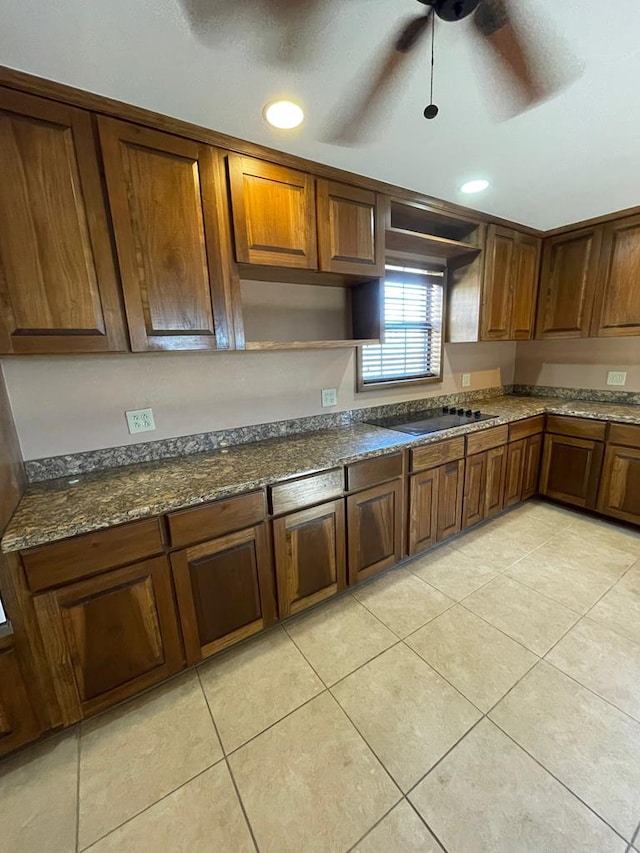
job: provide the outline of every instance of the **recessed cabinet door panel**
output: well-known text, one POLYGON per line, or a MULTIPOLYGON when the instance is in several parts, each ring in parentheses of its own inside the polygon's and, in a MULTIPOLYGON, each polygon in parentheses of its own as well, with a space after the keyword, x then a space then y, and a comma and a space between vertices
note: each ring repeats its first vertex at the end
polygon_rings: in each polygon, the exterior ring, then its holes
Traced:
POLYGON ((596 499, 604 449, 603 443, 597 441, 553 434, 546 434, 545 439, 540 488, 541 493, 564 502, 587 508, 595 508, 596 499))
POLYGON ((598 510, 602 513, 627 521, 640 524, 640 449, 621 447, 610 444, 606 451, 598 502, 598 510))
POLYGON ((488 230, 482 308, 482 327, 481 334, 482 340, 508 340, 510 335, 512 306, 513 302, 512 279, 514 268, 517 234, 514 230, 491 225, 488 230))
POLYGON ((90 116, 80 109, 7 90, 0 90, 0 305, 0 353, 63 353, 126 350, 127 344, 90 116))
POLYGON ((275 619, 275 605, 272 568, 268 536, 266 526, 263 524, 174 553, 171 558, 188 663, 192 664, 269 626, 275 619))
POLYGON ((340 499, 276 519, 273 524, 280 618, 284 618, 332 595, 346 587, 345 528, 344 500, 340 499))
POLYGON ((312 175, 255 159, 233 154, 229 156, 229 172, 237 261, 241 263, 292 268, 317 269, 317 249, 314 182, 312 175))
POLYGON ((523 234, 518 234, 514 264, 513 295, 513 303, 509 339, 514 340, 530 340, 533 336, 541 250, 541 239, 523 234))
POLYGON ((440 468, 434 468, 412 476, 410 486, 410 500, 409 553, 413 555, 433 547, 438 541, 438 520, 440 468))
POLYGON ((487 469, 487 452, 467 456, 465 472, 462 528, 465 529, 483 521, 485 517, 486 507, 485 493, 487 469))
POLYGON ((585 337, 589 335, 600 253, 602 230, 598 227, 575 231, 545 240, 543 254, 536 334, 537 338, 566 338, 585 337))
POLYGON ((437 536, 438 543, 460 532, 462 523, 462 515, 464 484, 465 460, 461 459, 442 466, 439 471, 439 490, 437 536))
POLYGON ((486 483, 485 490, 485 518, 490 518, 502 511, 504 503, 504 498, 507 462, 507 445, 487 451, 486 483))
POLYGON ((520 502, 522 498, 524 472, 527 443, 527 438, 522 440, 513 442, 508 445, 506 479, 504 497, 504 507, 508 507, 520 502))
POLYGON ((36 738, 43 729, 37 720, 13 647, 0 652, 0 755, 10 751, 36 738))
POLYGON ((539 482, 543 443, 543 434, 537 434, 527 438, 527 442, 524 461, 524 468, 522 484, 522 500, 525 500, 537 494, 539 490, 539 482))
POLYGON ((349 583, 354 584, 371 576, 400 561, 402 554, 402 521, 403 513, 402 480, 396 480, 389 483, 372 488, 347 498, 348 551, 349 559, 349 583))
POLYGON ((66 724, 99 711, 165 678, 181 668, 182 659, 168 565, 165 558, 161 557, 111 572, 35 597, 34 601, 46 649, 55 677, 54 681, 66 724))
POLYGON ((177 137, 100 117, 99 124, 106 176, 133 350, 182 350, 228 348, 229 333, 222 258, 225 230, 217 201, 222 190, 222 172, 218 153, 210 147, 177 137))
POLYGON ((318 179, 317 188, 319 265, 321 270, 338 273, 382 275, 384 271, 384 228, 381 220, 379 199, 374 192, 339 183, 318 179))
POLYGON ((609 224, 604 227, 600 268, 592 334, 600 336, 617 336, 640 335, 640 216, 633 216, 609 224))

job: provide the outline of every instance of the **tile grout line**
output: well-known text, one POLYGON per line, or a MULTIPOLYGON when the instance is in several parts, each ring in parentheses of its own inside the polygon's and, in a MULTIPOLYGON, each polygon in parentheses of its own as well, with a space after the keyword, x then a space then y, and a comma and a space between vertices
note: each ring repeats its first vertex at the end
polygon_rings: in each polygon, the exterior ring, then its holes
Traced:
POLYGON ((413 803, 406 796, 405 798, 406 802, 426 827, 436 841, 437 845, 438 843, 442 849, 443 853, 449 853, 443 842, 435 832, 429 825, 424 818, 419 812, 413 803))
POLYGON ((631 840, 628 844, 625 853, 633 853, 634 848, 636 841, 640 840, 640 822, 632 836, 631 840))
POLYGON ((228 759, 216 722, 200 677, 199 667, 196 667, 196 675, 201 692, 203 698, 207 707, 214 731, 218 740, 223 756, 222 760, 224 760, 230 778, 242 813, 256 851, 259 853, 259 849, 253 828, 250 821, 237 784, 228 759))

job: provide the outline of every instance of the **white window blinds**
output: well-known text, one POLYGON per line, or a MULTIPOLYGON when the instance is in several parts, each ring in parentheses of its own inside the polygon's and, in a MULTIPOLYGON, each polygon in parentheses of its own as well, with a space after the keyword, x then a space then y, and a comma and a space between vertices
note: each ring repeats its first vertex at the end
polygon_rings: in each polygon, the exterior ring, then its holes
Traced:
POLYGON ((402 381, 402 380, 439 377, 441 365, 444 271, 435 269, 429 272, 388 266, 385 274, 384 295, 384 344, 363 346, 361 359, 363 384, 402 381))

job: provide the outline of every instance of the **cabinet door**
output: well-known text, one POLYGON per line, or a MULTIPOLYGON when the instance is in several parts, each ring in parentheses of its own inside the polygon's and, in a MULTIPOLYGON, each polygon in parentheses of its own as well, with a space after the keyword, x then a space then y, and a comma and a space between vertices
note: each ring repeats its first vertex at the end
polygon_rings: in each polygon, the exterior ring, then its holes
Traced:
POLYGON ((275 595, 269 538, 266 525, 260 525, 176 552, 171 557, 179 609, 188 662, 192 664, 269 626, 275 621, 275 595))
POLYGON ((126 350, 128 346, 108 228, 90 114, 59 103, 0 88, 0 306, 0 353, 75 353, 126 350))
POLYGON ((379 198, 374 192, 344 184, 318 179, 317 186, 318 248, 320 269, 327 272, 380 276, 384 274, 384 229, 379 198))
POLYGON ((36 738, 43 730, 37 719, 17 659, 14 649, 10 647, 3 650, 0 646, 0 755, 7 753, 36 738))
POLYGON ((600 227, 582 229, 547 239, 544 243, 538 307, 536 338, 576 338, 589 336, 598 269, 602 232, 600 227))
POLYGON ((482 303, 482 313, 481 340, 508 340, 510 335, 513 298, 512 286, 517 238, 517 233, 511 229, 491 225, 488 229, 482 303))
POLYGON ((182 667, 182 655, 174 606, 169 567, 164 556, 101 575, 36 597, 34 603, 54 678, 55 687, 66 724, 100 711, 166 678, 182 667))
POLYGON ((524 471, 527 443, 527 438, 513 442, 508 445, 506 478, 504 496, 504 507, 508 507, 518 503, 522 500, 524 471))
POLYGON ((592 328, 592 336, 619 336, 640 335, 640 214, 604 225, 600 266, 595 310, 592 328))
POLYGON ((557 500, 587 508, 595 508, 604 448, 603 443, 598 441, 547 433, 545 437, 540 487, 541 493, 557 500))
POLYGON ((399 479, 389 483, 377 486, 347 498, 348 556, 349 583, 354 584, 371 576, 400 561, 402 554, 403 495, 403 481, 399 479))
POLYGON ((284 618, 335 594, 346 587, 345 526, 344 500, 340 499, 276 519, 273 523, 279 610, 280 617, 284 618))
POLYGON ((529 340, 533 337, 535 321, 535 313, 538 289, 538 282, 542 240, 538 238, 523 234, 519 234, 515 252, 513 282, 513 298, 509 339, 514 340, 529 340))
POLYGON ((439 477, 437 539, 440 542, 460 532, 462 524, 462 514, 464 487, 465 459, 460 459, 441 466, 439 470, 439 477))
POLYGON ((543 443, 543 434, 537 434, 527 438, 526 449, 524 459, 524 468, 522 484, 522 500, 525 500, 537 494, 539 490, 539 482, 543 443))
POLYGON ((486 503, 485 497, 487 464, 487 451, 467 457, 465 471, 462 528, 465 529, 479 523, 484 520, 486 503))
POLYGON ((640 449, 609 445, 606 450, 602 477, 598 501, 598 512, 640 525, 640 449))
POLYGON ((507 464, 507 444, 487 451, 485 498, 485 518, 490 518, 502 511, 504 504, 504 498, 507 464))
POLYGON ((438 516, 440 473, 440 468, 434 468, 415 475, 410 478, 410 486, 409 509, 410 516, 409 525, 409 554, 413 555, 433 547, 438 542, 438 516))
POLYGON ((206 350, 230 347, 229 324, 225 294, 224 223, 219 196, 223 189, 222 167, 215 149, 189 140, 112 119, 99 117, 99 131, 128 322, 133 350, 206 350))
POLYGON ((292 268, 317 269, 317 251, 314 179, 308 174, 241 155, 231 154, 228 159, 237 262, 241 263, 292 268))

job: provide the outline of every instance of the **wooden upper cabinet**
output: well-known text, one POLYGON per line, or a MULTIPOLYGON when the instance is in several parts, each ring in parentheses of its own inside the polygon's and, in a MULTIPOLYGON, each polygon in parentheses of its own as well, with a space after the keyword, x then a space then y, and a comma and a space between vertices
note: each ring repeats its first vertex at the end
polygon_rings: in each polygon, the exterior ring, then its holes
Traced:
POLYGON ((534 334, 536 306, 541 254, 542 240, 536 237, 519 233, 515 251, 513 279, 513 300, 509 338, 513 340, 530 340, 534 334))
POLYGON ((546 239, 544 244, 536 332, 536 338, 576 338, 589 336, 602 236, 601 226, 582 229, 546 239))
POLYGON ((230 323, 225 283, 230 269, 225 257, 228 252, 223 203, 224 181, 221 156, 215 149, 189 140, 100 116, 98 120, 107 185, 133 351, 160 350, 209 350, 230 347, 230 323))
POLYGON ((380 276, 384 274, 384 259, 385 251, 382 206, 376 193, 357 187, 318 178, 316 187, 317 201, 319 266, 321 270, 335 273, 380 276))
POLYGON ((594 315, 591 332, 595 336, 617 336, 640 335, 640 214, 609 223, 604 226, 594 315))
POLYGON ((229 175, 237 262, 247 264, 306 269, 318 269, 314 179, 309 174, 238 154, 229 154, 229 175))
POLYGON ((516 232, 510 229, 492 225, 488 230, 486 248, 485 273, 482 305, 481 340, 508 340, 510 335, 511 317, 513 301, 512 282, 517 237, 516 232))
POLYGON ((76 353, 126 350, 128 346, 108 228, 90 113, 48 100, 0 88, 0 330, 0 353, 76 353))

